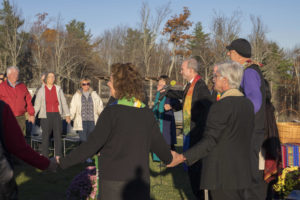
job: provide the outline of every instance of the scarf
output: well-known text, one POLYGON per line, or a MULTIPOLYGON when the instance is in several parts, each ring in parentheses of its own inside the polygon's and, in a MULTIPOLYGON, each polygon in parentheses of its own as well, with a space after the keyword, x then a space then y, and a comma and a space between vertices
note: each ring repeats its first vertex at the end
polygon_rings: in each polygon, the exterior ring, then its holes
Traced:
POLYGON ((195 85, 197 81, 201 78, 200 75, 197 75, 194 79, 190 86, 186 95, 183 107, 183 133, 184 135, 188 135, 190 131, 191 117, 192 101, 192 97, 195 85))
POLYGON ((139 100, 134 97, 133 97, 130 99, 129 100, 125 97, 122 98, 117 100, 113 103, 110 105, 117 105, 115 104, 129 106, 131 107, 142 108, 146 107, 145 106, 145 104, 139 100))
MULTIPOLYGON (((164 110, 164 106, 166 99, 165 95, 160 101, 160 97, 161 93, 159 92, 157 92, 156 95, 153 109, 154 115, 159 124, 161 134, 163 134, 163 126, 164 110)), ((160 160, 156 154, 154 153, 152 154, 153 158, 153 161, 157 161, 159 162, 160 160)))
POLYGON ((230 89, 226 90, 223 94, 221 94, 220 100, 224 99, 225 97, 234 96, 244 96, 244 94, 237 89, 230 89))

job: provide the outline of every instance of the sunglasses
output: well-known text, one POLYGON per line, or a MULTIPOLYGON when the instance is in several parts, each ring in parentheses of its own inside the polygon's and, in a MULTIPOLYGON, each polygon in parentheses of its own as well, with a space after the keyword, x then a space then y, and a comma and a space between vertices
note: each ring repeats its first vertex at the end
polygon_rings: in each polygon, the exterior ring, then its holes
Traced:
POLYGON ((82 83, 82 86, 89 86, 91 84, 89 83, 82 83))

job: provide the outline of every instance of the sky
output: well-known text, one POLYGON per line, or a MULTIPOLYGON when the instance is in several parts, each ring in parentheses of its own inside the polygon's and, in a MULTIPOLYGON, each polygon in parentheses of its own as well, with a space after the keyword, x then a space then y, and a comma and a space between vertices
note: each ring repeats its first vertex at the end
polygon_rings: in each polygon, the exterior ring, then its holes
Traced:
POLYGON ((46 12, 54 19, 60 15, 64 23, 67 23, 73 19, 84 22, 94 37, 100 36, 105 30, 109 30, 121 25, 137 28, 140 21, 140 12, 143 2, 147 2, 151 9, 153 14, 155 14, 155 9, 164 5, 170 2, 171 13, 162 24, 163 25, 172 16, 176 14, 182 13, 184 6, 188 7, 191 12, 190 20, 195 24, 200 21, 202 23, 204 31, 208 33, 211 32, 211 26, 214 13, 221 13, 229 17, 238 9, 241 13, 241 37, 246 37, 250 34, 252 26, 250 16, 251 15, 260 17, 267 30, 267 39, 275 42, 285 49, 293 49, 296 45, 300 46, 300 0, 147 0, 63 0, 13 0, 12 2, 17 6, 23 16, 29 25, 34 20, 36 14, 46 12))

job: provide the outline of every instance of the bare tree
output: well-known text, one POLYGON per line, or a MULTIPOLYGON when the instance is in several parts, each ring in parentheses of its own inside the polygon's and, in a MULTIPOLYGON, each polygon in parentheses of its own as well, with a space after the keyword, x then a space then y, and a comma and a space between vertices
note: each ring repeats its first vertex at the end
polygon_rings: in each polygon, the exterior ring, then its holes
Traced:
POLYGON ((145 66, 146 70, 146 75, 149 75, 151 59, 153 49, 155 46, 157 38, 159 35, 159 31, 162 21, 169 15, 170 11, 169 6, 170 8, 170 3, 166 4, 166 5, 156 9, 156 17, 151 16, 151 12, 149 7, 147 3, 143 3, 141 11, 141 31, 143 34, 143 62, 145 66))
POLYGON ((239 11, 234 11, 232 15, 229 17, 221 13, 214 12, 214 16, 212 22, 211 34, 212 38, 212 52, 214 52, 214 58, 216 63, 225 61, 227 59, 226 52, 226 46, 231 43, 234 39, 237 39, 240 33, 240 29, 241 23, 240 21, 241 17, 241 12, 239 11))

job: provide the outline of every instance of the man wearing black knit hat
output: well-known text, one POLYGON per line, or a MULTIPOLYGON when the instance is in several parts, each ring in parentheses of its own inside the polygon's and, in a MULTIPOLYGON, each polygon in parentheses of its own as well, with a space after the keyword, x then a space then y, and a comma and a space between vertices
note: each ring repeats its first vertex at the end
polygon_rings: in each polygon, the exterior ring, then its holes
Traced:
POLYGON ((252 141, 251 165, 252 173, 252 186, 247 191, 247 200, 262 200, 266 198, 265 186, 263 178, 263 170, 259 170, 259 153, 264 139, 265 103, 265 89, 264 78, 260 69, 260 64, 254 62, 250 59, 251 55, 251 46, 249 42, 245 39, 240 38, 232 41, 230 45, 226 47, 228 51, 227 55, 229 56, 231 60, 235 61, 245 66, 243 78, 241 84, 241 89, 247 98, 252 102, 254 106, 255 116, 255 123, 252 141))

